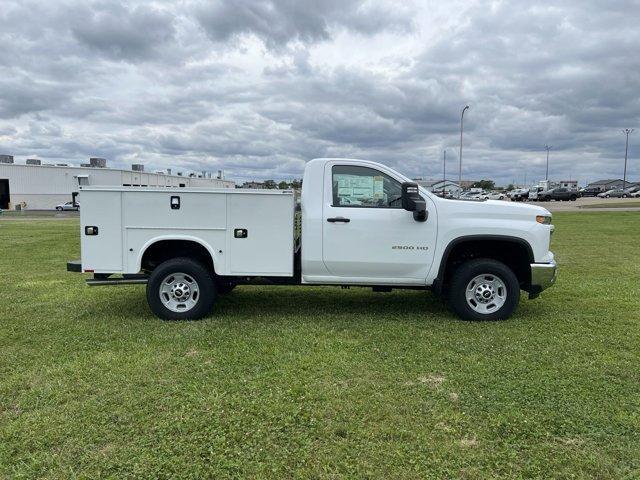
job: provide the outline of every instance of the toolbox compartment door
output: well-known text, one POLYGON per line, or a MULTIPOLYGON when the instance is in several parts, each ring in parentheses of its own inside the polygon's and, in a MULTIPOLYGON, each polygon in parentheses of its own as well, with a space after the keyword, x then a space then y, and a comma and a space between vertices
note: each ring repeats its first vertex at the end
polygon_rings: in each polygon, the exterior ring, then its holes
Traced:
POLYGON ((294 194, 257 194, 227 194, 227 235, 229 275, 284 276, 293 276, 294 194))
POLYGON ((122 272, 123 268, 122 245, 122 193, 117 191, 87 191, 81 190, 79 194, 80 212, 80 224, 82 267, 84 271, 90 270, 96 273, 113 273, 122 272), (96 227, 97 234, 87 234, 87 227, 96 227))

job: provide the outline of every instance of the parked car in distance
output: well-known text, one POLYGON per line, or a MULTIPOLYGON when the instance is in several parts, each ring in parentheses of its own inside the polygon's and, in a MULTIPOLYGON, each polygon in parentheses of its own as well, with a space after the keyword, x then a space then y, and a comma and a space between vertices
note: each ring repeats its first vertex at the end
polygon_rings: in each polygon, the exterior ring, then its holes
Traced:
POLYGON ((487 192, 489 193, 485 194, 483 198, 490 200, 503 200, 506 198, 506 194, 502 192, 487 192))
POLYGON ((528 200, 533 201, 535 201, 539 199, 540 192, 541 193, 545 191, 544 187, 538 186, 534 186, 536 187, 532 187, 529 189, 528 200))
POLYGON ((618 190, 622 191, 622 189, 612 189, 607 191, 599 193, 597 196, 599 198, 610 198, 610 197, 615 195, 618 190))
POLYGON ((480 199, 484 199, 484 192, 475 192, 467 191, 469 192, 465 192, 459 197, 462 199, 471 199, 475 200, 480 199))
POLYGON ((508 193, 508 197, 513 201, 524 201, 528 199, 529 197, 529 190, 530 189, 527 188, 523 189, 515 189, 508 193))
POLYGON ((632 193, 630 195, 631 198, 640 198, 640 187, 639 189, 632 193))
POLYGON ((599 192, 600 194, 600 189, 597 187, 585 187, 579 190, 581 196, 584 197, 594 197, 598 195, 599 192))
POLYGON ((433 193, 436 195, 441 198, 449 198, 447 199, 453 198, 457 198, 457 195, 453 194, 451 191, 445 190, 446 191, 439 190, 435 190, 431 193, 433 193))
POLYGON ((564 187, 558 187, 538 194, 538 199, 541 201, 549 201, 553 200, 560 201, 575 201, 579 195, 578 191, 569 189, 564 187))
POLYGON ((631 196, 631 195, 639 190, 640 190, 640 187, 634 186, 633 187, 629 187, 623 190, 624 189, 617 189, 612 192, 611 191, 610 197, 619 198, 627 198, 631 196))
POLYGON ((61 211, 77 211, 80 209, 80 205, 77 201, 74 205, 74 202, 65 202, 67 203, 60 204, 55 207, 56 210, 61 211))

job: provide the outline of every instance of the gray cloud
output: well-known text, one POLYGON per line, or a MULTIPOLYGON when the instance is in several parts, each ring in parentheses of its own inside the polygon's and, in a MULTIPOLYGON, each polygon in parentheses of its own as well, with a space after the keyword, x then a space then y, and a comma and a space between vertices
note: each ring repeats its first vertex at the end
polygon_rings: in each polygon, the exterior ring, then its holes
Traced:
POLYGON ((20 75, 13 78, 0 78, 0 118, 14 118, 24 114, 33 113, 56 109, 64 102, 69 99, 71 93, 64 89, 63 85, 57 82, 45 82, 34 80, 24 75, 20 75))
POLYGON ((161 53, 163 47, 173 39, 175 32, 172 23, 172 16, 151 6, 139 5, 135 7, 129 7, 116 3, 109 2, 101 4, 95 4, 83 10, 83 15, 79 16, 72 22, 71 31, 80 43, 101 54, 117 60, 137 61, 155 57, 161 53))
POLYGON ((291 42, 312 43, 330 39, 333 29, 341 27, 367 35, 372 35, 386 30, 409 31, 412 27, 412 21, 408 11, 398 5, 394 7, 367 3, 356 0, 217 0, 199 4, 196 8, 196 17, 211 39, 217 42, 225 42, 246 35, 252 35, 260 39, 270 48, 281 48, 291 42))

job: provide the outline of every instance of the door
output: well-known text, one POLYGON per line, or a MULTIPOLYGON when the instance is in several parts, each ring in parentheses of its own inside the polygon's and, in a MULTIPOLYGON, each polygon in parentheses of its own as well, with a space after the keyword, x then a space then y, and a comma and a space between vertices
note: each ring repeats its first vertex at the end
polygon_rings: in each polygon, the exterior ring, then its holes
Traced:
POLYGON ((9 179, 0 179, 0 209, 5 209, 6 211, 9 207, 10 196, 9 185, 9 179))
POLYGON ((332 276, 351 279, 350 283, 361 282, 367 284, 414 284, 423 285, 432 262, 437 230, 437 218, 433 203, 427 199, 428 219, 422 223, 413 219, 413 213, 401 208, 401 180, 394 178, 391 170, 386 171, 346 162, 328 162, 325 168, 323 211, 323 262, 332 276))

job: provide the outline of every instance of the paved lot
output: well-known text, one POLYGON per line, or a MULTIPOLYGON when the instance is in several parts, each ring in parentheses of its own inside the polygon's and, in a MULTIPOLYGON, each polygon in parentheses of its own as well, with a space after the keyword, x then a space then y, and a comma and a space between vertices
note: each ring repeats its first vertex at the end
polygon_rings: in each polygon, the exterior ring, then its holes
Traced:
POLYGON ((634 198, 612 198, 606 199, 594 197, 580 198, 573 202, 569 201, 564 202, 560 201, 542 202, 529 202, 530 204, 542 206, 552 212, 569 211, 588 211, 593 212, 604 211, 640 211, 640 199, 634 198), (609 208, 587 208, 591 205, 608 205, 606 204, 616 205, 615 207, 609 208), (628 207, 621 207, 620 204, 628 204, 628 207))

